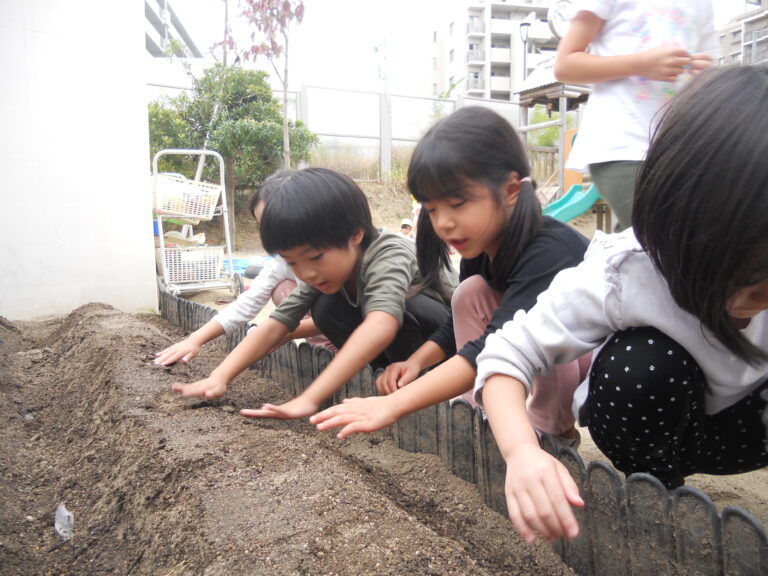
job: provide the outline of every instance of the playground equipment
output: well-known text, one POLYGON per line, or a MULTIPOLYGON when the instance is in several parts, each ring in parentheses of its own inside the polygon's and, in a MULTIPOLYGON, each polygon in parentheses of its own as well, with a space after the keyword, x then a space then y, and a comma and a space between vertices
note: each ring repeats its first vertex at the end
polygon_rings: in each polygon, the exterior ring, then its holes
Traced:
POLYGON ((542 211, 544 215, 549 216, 562 222, 567 222, 579 216, 591 208, 595 202, 599 200, 600 196, 595 185, 591 185, 585 186, 581 184, 576 184, 571 186, 567 193, 550 204, 544 207, 542 211))
POLYGON ((227 288, 235 297, 243 291, 242 277, 234 271, 224 180, 225 169, 223 159, 217 152, 206 150, 166 149, 155 153, 152 165, 152 180, 155 220, 159 243, 156 255, 160 275, 159 282, 162 288, 175 295, 185 292, 227 288), (158 160, 165 155, 186 155, 199 157, 197 172, 193 181, 178 173, 159 173, 158 160), (209 246, 198 243, 199 237, 192 235, 192 227, 202 221, 208 221, 221 216, 225 246, 209 246), (206 158, 217 160, 219 179, 218 184, 200 180, 206 158), (163 230, 164 221, 182 225, 182 232, 174 234, 172 246, 163 230), (227 256, 225 269, 225 250, 227 256))
POLYGON ((597 222, 596 229, 611 233, 611 212, 609 206, 602 201, 596 186, 592 184, 585 186, 581 184, 576 184, 571 186, 566 194, 560 198, 543 207, 542 212, 545 216, 549 216, 564 223, 578 217, 594 207, 597 212, 597 222))

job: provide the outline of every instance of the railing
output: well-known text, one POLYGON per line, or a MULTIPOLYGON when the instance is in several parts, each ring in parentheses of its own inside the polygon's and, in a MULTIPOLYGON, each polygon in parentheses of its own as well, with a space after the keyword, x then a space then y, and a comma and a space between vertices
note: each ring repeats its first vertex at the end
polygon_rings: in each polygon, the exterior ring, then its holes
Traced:
MULTIPOLYGON (((689 574, 718 576, 768 575, 768 537, 765 530, 749 512, 737 507, 726 507, 720 515, 709 497, 698 489, 683 487, 669 492, 654 476, 634 473, 623 482, 615 470, 604 462, 596 461, 585 464, 577 453, 569 448, 560 449, 548 435, 543 435, 542 446, 566 466, 577 483, 586 506, 575 510, 582 534, 570 543, 559 539, 553 546, 560 556, 579 575, 689 574)), ((506 516, 504 489, 505 466, 487 421, 479 408, 472 408, 465 400, 453 400, 410 414, 390 427, 394 441, 403 450, 438 455, 455 475, 475 485, 488 506, 506 516)), ((310 344, 290 342, 251 366, 252 370, 282 386, 293 396, 300 394, 332 360, 332 353, 323 348, 313 348, 310 344)), ((161 291, 159 295, 161 316, 185 330, 195 330, 217 314, 213 309, 161 291)), ((376 392, 373 371, 367 366, 334 395, 334 404, 348 397, 374 396, 376 392)), ((232 349, 245 335, 244 328, 227 338, 228 349, 232 349)))
POLYGON ((471 78, 467 80, 467 90, 471 91, 474 90, 484 90, 484 83, 482 79, 478 78, 471 78))
POLYGON ((478 34, 482 34, 485 32, 485 28, 484 23, 480 22, 469 22, 466 27, 466 31, 468 35, 478 34))
POLYGON ((538 183, 541 184, 549 180, 552 175, 558 172, 558 149, 553 147, 532 146, 528 146, 528 156, 534 180, 538 183))
POLYGON ((477 62, 475 61, 483 62, 485 59, 485 55, 483 50, 468 50, 466 57, 467 62, 477 62))

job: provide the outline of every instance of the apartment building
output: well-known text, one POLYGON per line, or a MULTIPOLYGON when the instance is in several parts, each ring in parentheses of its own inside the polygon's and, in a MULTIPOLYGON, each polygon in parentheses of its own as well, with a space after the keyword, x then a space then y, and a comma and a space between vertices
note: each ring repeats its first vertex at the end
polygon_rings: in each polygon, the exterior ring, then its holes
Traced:
POLYGON ((552 2, 548 0, 456 0, 446 3, 442 24, 434 34, 435 48, 433 94, 438 95, 464 96, 507 101, 516 99, 515 93, 521 90, 524 78, 543 60, 554 55, 558 40, 551 30, 547 20, 547 14, 552 2))
POLYGON ((722 64, 754 64, 762 62, 768 62, 768 0, 753 0, 745 2, 745 6, 754 8, 733 20, 719 32, 722 64))
POLYGON ((153 57, 160 58, 167 57, 170 51, 175 57, 186 58, 199 58, 203 56, 188 33, 168 0, 145 0, 145 43, 146 49, 153 57))

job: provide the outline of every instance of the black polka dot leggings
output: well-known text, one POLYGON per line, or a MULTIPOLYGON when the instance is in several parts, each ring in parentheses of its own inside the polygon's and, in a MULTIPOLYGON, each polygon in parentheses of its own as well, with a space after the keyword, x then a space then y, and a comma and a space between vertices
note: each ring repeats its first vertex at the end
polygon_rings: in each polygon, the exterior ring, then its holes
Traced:
POLYGON ((671 488, 683 485, 685 476, 697 473, 721 475, 741 473, 767 466, 766 426, 761 419, 767 404, 760 393, 768 389, 767 382, 734 405, 714 415, 706 415, 704 404, 705 380, 698 365, 683 347, 655 328, 644 327, 615 333, 596 358, 591 371, 588 401, 590 434, 600 450, 624 473, 646 472, 654 475, 671 488))

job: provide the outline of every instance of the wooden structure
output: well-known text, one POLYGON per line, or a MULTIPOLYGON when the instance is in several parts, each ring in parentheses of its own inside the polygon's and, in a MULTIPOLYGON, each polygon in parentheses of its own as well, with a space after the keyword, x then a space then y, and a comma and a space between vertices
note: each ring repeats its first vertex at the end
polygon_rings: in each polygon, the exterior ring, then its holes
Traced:
POLYGON ((519 130, 524 136, 527 144, 527 133, 534 130, 555 126, 559 126, 558 191, 557 197, 565 192, 564 182, 565 178, 566 122, 566 116, 565 112, 576 109, 579 105, 586 102, 591 91, 590 87, 584 85, 559 83, 555 78, 553 70, 554 58, 543 62, 526 78, 522 90, 518 93, 520 109, 519 130), (529 125, 529 114, 530 108, 538 104, 545 106, 547 110, 560 113, 558 120, 529 125))

